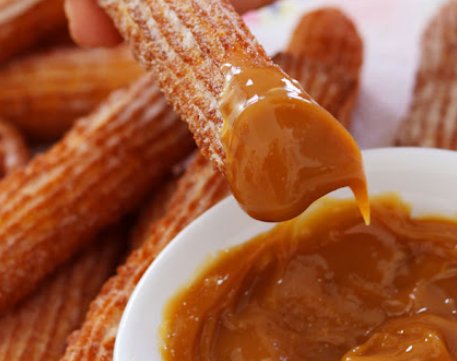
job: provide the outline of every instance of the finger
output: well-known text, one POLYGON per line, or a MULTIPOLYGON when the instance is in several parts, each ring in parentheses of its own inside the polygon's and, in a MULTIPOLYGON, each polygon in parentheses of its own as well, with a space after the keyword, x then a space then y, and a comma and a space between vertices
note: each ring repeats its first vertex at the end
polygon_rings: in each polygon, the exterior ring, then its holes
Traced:
POLYGON ((115 28, 111 20, 100 7, 99 8, 94 0, 66 0, 65 8, 69 21, 70 31, 74 39, 79 45, 87 47, 107 46, 108 47, 117 45, 123 40, 115 28))

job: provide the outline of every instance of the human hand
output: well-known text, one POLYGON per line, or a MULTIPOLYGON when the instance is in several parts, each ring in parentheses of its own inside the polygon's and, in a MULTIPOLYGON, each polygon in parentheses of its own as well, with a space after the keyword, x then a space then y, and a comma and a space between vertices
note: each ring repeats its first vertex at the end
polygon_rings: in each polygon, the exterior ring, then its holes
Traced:
MULTIPOLYGON (((105 12, 96 4, 96 0, 66 0, 65 7, 66 12, 69 19, 71 35, 79 45, 87 47, 93 47, 104 46, 108 47, 116 45, 123 40, 115 28, 111 20, 105 12)), ((231 0, 232 3, 236 10, 241 13, 272 3, 275 0, 231 0)))

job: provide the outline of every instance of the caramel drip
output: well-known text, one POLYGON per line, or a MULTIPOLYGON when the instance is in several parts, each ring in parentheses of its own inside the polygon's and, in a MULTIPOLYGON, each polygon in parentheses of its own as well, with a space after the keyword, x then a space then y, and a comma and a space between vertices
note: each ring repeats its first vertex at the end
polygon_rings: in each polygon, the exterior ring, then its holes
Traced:
POLYGON ((311 99, 299 84, 276 66, 257 68, 238 66, 227 64, 222 68, 227 77, 220 101, 220 109, 225 121, 221 134, 221 139, 226 155, 226 173, 233 194, 244 210, 252 217, 264 221, 283 221, 291 219, 302 213, 316 200, 334 190, 347 186, 351 188, 357 200, 365 221, 369 224, 369 206, 366 181, 361 153, 352 137, 342 125, 330 114, 311 99))

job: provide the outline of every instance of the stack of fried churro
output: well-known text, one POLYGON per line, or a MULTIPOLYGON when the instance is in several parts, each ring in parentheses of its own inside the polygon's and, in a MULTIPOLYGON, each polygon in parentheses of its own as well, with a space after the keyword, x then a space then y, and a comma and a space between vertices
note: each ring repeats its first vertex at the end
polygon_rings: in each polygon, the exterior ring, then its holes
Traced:
MULTIPOLYGON (((147 74, 137 66, 124 46, 108 50, 61 47, 42 50, 38 44, 41 33, 59 38, 55 30, 62 26, 62 2, 52 0, 23 2, 0 16, 21 19, 36 14, 39 22, 42 7, 49 9, 47 27, 14 49, 0 52, 0 60, 10 60, 0 71, 0 114, 6 119, 0 121, 0 173, 4 178, 0 187, 0 360, 52 361, 57 360, 111 360, 117 328, 129 297, 142 275, 160 252, 182 228, 230 193, 225 178, 200 152, 188 159, 194 146, 186 125, 168 105, 155 81, 156 77, 169 100, 189 124, 200 147, 223 170, 224 156, 219 137, 222 120, 217 103, 224 79, 219 68, 228 56, 244 56, 254 65, 273 64, 231 6, 224 2, 182 1, 159 2, 153 8, 147 0, 128 7, 124 2, 100 2, 115 19, 124 35, 134 47, 136 54, 154 75, 147 74), (67 133, 48 150, 28 162, 28 149, 21 132, 30 140, 49 140, 61 137, 68 128, 67 133), (115 275, 99 290, 121 259, 125 259, 125 248, 131 253, 115 275), (177 169, 187 169, 179 180, 177 169), (13 58, 18 52, 28 52, 20 58, 13 58), (73 333, 67 348, 67 336, 80 327, 73 333), (115 90, 132 81, 131 85, 115 90)), ((341 65, 330 58, 293 53, 291 46, 276 58, 286 70, 292 72, 311 88, 316 99, 338 116, 344 111, 348 120, 357 86, 358 69, 348 79, 341 75, 341 65)), ((329 38, 345 43, 346 36, 359 39, 356 32, 346 34, 342 39, 338 32, 327 29, 329 38)), ((336 10, 326 9, 317 14, 318 22, 336 10)), ((343 22, 351 22, 338 12, 343 22)), ((302 33, 293 39, 307 38, 302 33)), ((3 44, 14 43, 9 37, 3 44)))
MULTIPOLYGON (((327 8, 311 12, 302 18, 287 48, 271 60, 227 1, 191 0, 97 0, 110 16, 148 73, 135 64, 125 45, 110 50, 82 49, 71 46, 44 49, 39 45, 44 36, 60 38, 57 31, 66 25, 61 0, 4 0, 0 5, 0 62, 6 63, 0 70, 0 124, 0 214, 0 361, 81 361, 112 360, 118 325, 130 296, 145 271, 163 249, 185 226, 230 193, 225 177, 225 155, 220 136, 223 121, 218 101, 224 85, 223 64, 242 58, 244 63, 254 67, 278 65, 302 83, 314 99, 348 128, 358 89, 363 53, 362 41, 353 23, 339 9, 327 8), (28 162, 27 140, 49 141, 60 137, 47 151, 28 162), (186 126, 188 125, 201 151, 194 152, 195 144, 186 126)), ((422 61, 416 96, 423 97, 420 84, 437 84, 444 79, 435 74, 449 58, 432 58, 433 50, 426 50, 430 58, 422 61)), ((414 135, 430 146, 429 138, 441 140, 433 146, 453 146, 447 135, 428 135, 431 129, 452 129, 450 122, 440 125, 415 126, 414 135)), ((438 19, 425 36, 424 46, 439 39, 444 48, 453 48, 439 37, 436 27, 451 28, 447 20, 438 19)), ((398 139, 405 145, 413 119, 411 114, 398 139)), ((444 11, 455 13, 455 1, 444 11)), ((420 110, 415 101, 412 114, 420 110)))

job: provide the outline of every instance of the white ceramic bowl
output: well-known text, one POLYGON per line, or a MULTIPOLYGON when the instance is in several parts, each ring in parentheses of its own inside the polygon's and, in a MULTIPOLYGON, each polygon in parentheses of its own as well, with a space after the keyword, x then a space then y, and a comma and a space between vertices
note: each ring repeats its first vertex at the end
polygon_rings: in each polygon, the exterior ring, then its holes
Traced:
MULTIPOLYGON (((274 224, 255 221, 245 214, 239 207, 234 199, 230 197, 200 217, 180 233, 161 254, 149 268, 139 283, 128 304, 118 332, 114 357, 114 361, 140 361, 161 360, 158 344, 158 330, 162 320, 164 307, 171 296, 175 295, 182 285, 189 281, 200 264, 219 251, 244 242, 261 232, 271 229, 274 224)), ((413 205, 414 214, 437 213, 453 216, 457 214, 457 152, 415 148, 387 148, 376 150, 371 150, 363 152, 370 193, 372 195, 388 191, 396 191, 407 202, 413 205)), ((343 189, 333 193, 331 197, 353 197, 349 190, 343 189)))

